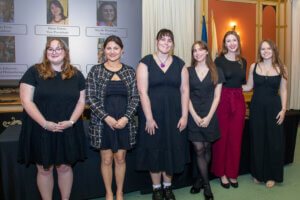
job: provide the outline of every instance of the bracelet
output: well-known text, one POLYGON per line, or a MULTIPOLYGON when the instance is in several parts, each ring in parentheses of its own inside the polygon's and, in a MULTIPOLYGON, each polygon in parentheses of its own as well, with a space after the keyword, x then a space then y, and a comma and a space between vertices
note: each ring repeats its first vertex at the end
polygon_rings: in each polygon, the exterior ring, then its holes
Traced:
POLYGON ((75 122, 73 121, 75 120, 69 120, 70 123, 71 121, 72 126, 73 126, 75 122))
POLYGON ((47 129, 48 124, 46 120, 44 127, 43 127, 46 131, 47 129))

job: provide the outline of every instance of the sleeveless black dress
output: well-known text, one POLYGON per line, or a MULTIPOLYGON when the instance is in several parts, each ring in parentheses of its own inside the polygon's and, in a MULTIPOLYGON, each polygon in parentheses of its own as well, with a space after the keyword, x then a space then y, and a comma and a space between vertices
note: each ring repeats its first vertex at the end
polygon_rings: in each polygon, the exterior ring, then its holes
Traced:
MULTIPOLYGON (((104 107, 106 112, 117 120, 124 116, 126 112, 127 104, 127 89, 125 83, 122 81, 109 81, 106 88, 106 95, 104 103, 104 107)), ((128 150, 131 148, 129 140, 129 133, 128 124, 122 129, 117 129, 113 130, 104 122, 104 129, 102 139, 102 144, 101 149, 104 150, 110 149, 114 152, 117 152, 119 149, 128 150)))
POLYGON ((278 95, 281 79, 281 75, 271 76, 263 76, 256 73, 257 64, 253 70, 254 90, 250 106, 250 125, 251 149, 250 153, 251 159, 251 175, 260 181, 264 181, 273 180, 277 182, 283 182, 284 149, 284 139, 283 126, 276 123, 277 121, 276 117, 282 108, 280 96, 278 95))
POLYGON ((137 170, 148 170, 152 172, 156 172, 165 171, 169 175, 182 172, 184 168, 185 163, 189 162, 189 150, 186 130, 180 132, 177 125, 181 116, 181 94, 180 90, 181 82, 181 73, 184 63, 180 58, 173 56, 173 61, 166 72, 163 72, 156 63, 152 55, 148 55, 140 61, 146 65, 148 69, 148 91, 153 117, 159 127, 152 136, 145 131, 146 121, 142 108, 139 111, 139 119, 137 151, 137 170))

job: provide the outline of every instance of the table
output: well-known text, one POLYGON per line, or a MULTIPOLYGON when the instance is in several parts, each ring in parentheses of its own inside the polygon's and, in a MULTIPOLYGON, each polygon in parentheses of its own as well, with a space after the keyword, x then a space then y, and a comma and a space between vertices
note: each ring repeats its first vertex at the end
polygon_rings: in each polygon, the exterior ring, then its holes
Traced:
MULTIPOLYGON (((36 184, 36 168, 32 164, 28 167, 17 163, 17 157, 18 139, 21 126, 17 125, 8 127, 0 136, 0 199, 7 200, 30 200, 41 199, 36 184)), ((74 181, 70 199, 78 200, 95 198, 105 196, 104 184, 100 174, 100 157, 99 152, 92 150, 87 144, 87 160, 84 162, 79 162, 73 167, 74 177, 74 181)), ((127 168, 124 186, 124 193, 135 191, 151 192, 151 180, 148 172, 139 172, 135 171, 135 162, 136 152, 133 150, 128 152, 126 158, 127 168)), ((284 124, 286 140, 285 164, 293 162, 296 137, 298 124, 300 116, 300 111, 288 112, 284 124)), ((184 172, 180 174, 174 175, 173 182, 174 188, 184 187, 192 184, 196 172, 195 161, 185 166, 184 172)), ((246 120, 242 144, 240 167, 240 174, 244 174, 249 173, 249 126, 248 120, 246 120)), ((57 185, 55 184, 53 199, 60 199, 57 185)), ((87 134, 88 121, 84 121, 85 130, 87 134)), ((86 140, 88 145, 88 136, 86 140)), ((112 187, 115 188, 115 182, 112 187)))

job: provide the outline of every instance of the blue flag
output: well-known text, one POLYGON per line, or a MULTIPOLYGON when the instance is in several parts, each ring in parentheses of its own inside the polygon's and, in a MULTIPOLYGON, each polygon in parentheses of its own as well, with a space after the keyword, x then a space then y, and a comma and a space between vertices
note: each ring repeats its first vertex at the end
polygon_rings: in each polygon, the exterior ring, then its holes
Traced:
POLYGON ((203 20, 202 31, 202 35, 201 40, 207 43, 207 33, 206 26, 205 17, 203 14, 203 20))

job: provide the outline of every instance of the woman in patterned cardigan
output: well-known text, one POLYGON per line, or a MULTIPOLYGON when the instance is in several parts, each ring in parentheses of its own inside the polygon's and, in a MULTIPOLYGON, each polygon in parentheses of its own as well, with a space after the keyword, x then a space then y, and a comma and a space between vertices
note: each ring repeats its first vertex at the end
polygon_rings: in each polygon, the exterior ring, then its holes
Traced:
POLYGON ((107 59, 105 63, 93 66, 88 75, 87 80, 87 103, 91 110, 91 118, 89 128, 89 133, 91 141, 91 146, 100 150, 101 158, 101 170, 106 190, 106 200, 113 200, 113 193, 111 188, 112 178, 112 164, 115 160, 115 176, 117 187, 116 195, 118 200, 123 199, 123 187, 126 165, 125 159, 126 151, 132 148, 135 143, 136 127, 134 117, 139 101, 139 97, 136 84, 135 71, 132 67, 122 64, 120 60, 123 50, 123 45, 121 39, 116 36, 109 36, 104 43, 104 53, 107 59))

